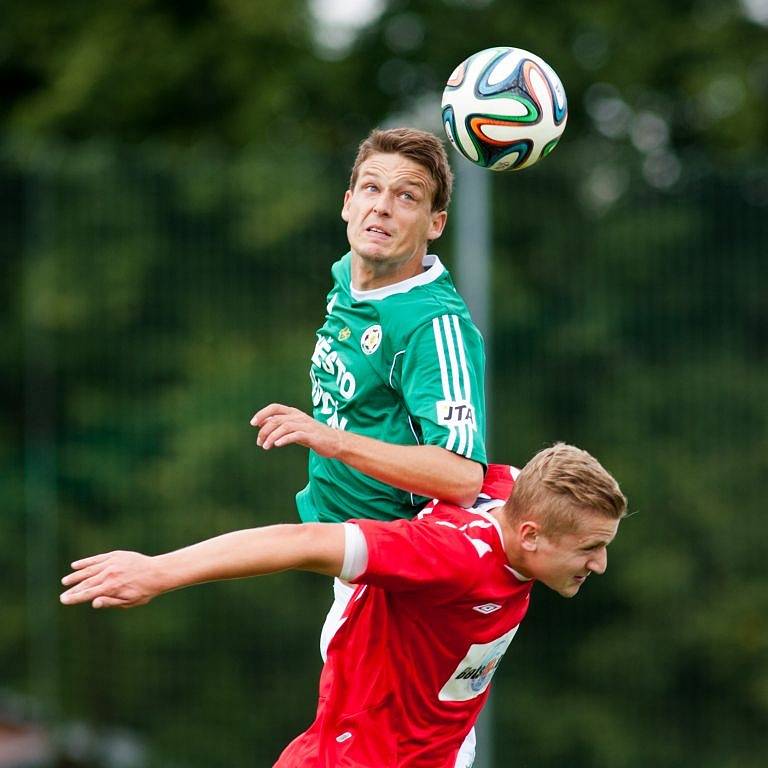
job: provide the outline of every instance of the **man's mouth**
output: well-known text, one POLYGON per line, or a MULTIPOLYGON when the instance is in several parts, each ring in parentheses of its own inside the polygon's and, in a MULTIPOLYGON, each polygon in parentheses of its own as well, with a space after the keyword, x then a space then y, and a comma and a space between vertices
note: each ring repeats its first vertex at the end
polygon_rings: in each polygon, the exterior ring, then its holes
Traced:
POLYGON ((379 236, 384 237, 390 237, 390 233, 382 228, 374 225, 366 228, 366 232, 379 236))

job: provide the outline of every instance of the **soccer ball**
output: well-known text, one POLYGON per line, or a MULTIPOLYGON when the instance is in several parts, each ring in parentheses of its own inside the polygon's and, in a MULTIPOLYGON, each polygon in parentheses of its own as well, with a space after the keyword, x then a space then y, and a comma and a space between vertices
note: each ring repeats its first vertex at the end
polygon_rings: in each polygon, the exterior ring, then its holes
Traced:
POLYGON ((442 119, 447 136, 454 148, 475 164, 494 171, 518 170, 531 166, 555 148, 565 128, 568 113, 566 95, 560 79, 551 67, 539 57, 523 49, 507 47, 496 47, 483 50, 470 56, 453 71, 443 92, 442 119))

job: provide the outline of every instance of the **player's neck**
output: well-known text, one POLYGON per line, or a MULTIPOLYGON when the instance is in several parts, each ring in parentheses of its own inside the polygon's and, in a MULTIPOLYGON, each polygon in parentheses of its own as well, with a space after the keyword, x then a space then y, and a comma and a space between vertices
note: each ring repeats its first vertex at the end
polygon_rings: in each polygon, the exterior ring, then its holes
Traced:
POLYGON ((524 560, 523 554, 517 545, 513 529, 506 517, 504 506, 500 506, 490 510, 490 513, 496 520, 500 527, 504 549, 509 567, 513 569, 517 578, 527 579, 531 578, 527 571, 524 560))
POLYGON ((411 257, 406 261, 395 263, 373 259, 361 256, 352 251, 351 274, 352 287, 359 291, 368 291, 396 284, 412 278, 420 274, 424 271, 423 259, 425 254, 416 255, 411 257))

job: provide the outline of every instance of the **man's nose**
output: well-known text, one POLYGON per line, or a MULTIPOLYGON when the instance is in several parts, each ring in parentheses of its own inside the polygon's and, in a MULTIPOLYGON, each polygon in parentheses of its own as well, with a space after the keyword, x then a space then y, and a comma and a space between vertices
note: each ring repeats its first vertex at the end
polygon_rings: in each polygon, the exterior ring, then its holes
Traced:
POLYGON ((604 547, 592 556, 587 564, 587 566, 590 571, 599 575, 604 573, 607 567, 607 550, 604 547))
POLYGON ((375 212, 381 215, 390 215, 392 203, 392 194, 383 190, 375 199, 373 208, 375 212))

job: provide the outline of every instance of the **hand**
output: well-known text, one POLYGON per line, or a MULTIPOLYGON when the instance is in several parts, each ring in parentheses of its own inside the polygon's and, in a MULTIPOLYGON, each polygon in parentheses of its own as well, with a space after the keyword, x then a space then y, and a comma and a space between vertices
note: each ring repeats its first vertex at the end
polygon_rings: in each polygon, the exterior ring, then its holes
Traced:
POLYGON ((62 585, 71 587, 60 595, 61 604, 69 605, 91 602, 93 608, 128 608, 145 604, 163 591, 160 586, 154 558, 136 552, 122 551, 108 552, 76 561, 71 564, 73 571, 62 579, 62 585))
POLYGON ((260 410, 252 418, 249 424, 260 429, 256 444, 268 451, 272 447, 281 447, 292 444, 300 444, 313 450, 320 455, 333 458, 339 455, 343 436, 342 432, 321 423, 299 409, 277 403, 273 403, 260 410))

